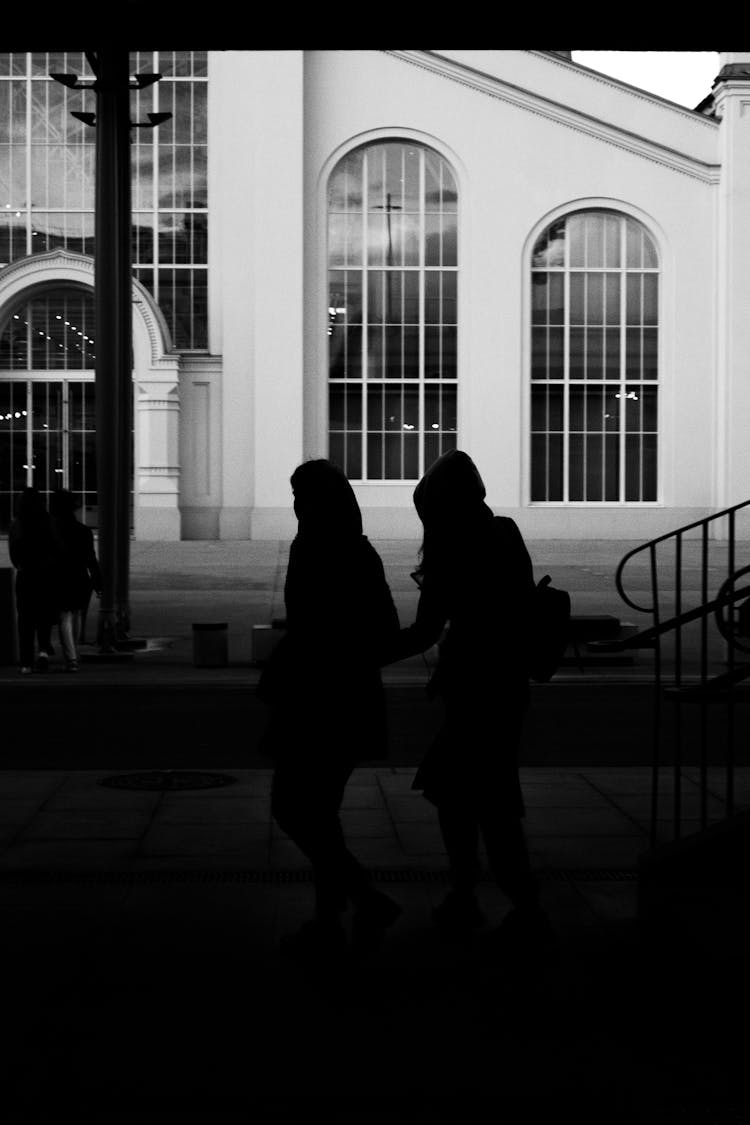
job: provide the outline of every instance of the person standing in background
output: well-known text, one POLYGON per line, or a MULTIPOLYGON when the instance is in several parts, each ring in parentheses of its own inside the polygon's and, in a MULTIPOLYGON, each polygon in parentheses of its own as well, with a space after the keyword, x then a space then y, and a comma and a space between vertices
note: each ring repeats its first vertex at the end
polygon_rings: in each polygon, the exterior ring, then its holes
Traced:
POLYGON ((16 571, 15 591, 19 646, 20 674, 31 674, 35 667, 39 671, 47 671, 52 648, 51 631, 56 615, 54 592, 56 555, 49 514, 42 496, 36 488, 28 487, 20 493, 15 517, 9 529, 8 546, 10 560, 16 571))
POLYGON ((78 520, 76 514, 77 504, 72 492, 62 489, 53 494, 50 500, 51 527, 56 549, 57 564, 55 586, 59 633, 67 670, 74 673, 79 667, 78 643, 81 632, 81 619, 87 608, 93 590, 99 597, 102 587, 102 577, 95 549, 92 530, 78 520))

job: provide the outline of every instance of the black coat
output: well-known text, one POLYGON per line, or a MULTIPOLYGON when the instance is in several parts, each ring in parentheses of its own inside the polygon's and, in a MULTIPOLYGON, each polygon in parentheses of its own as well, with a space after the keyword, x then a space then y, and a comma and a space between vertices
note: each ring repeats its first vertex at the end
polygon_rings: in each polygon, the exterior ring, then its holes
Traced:
POLYGON ((263 750, 272 755, 335 755, 352 761, 383 757, 387 753, 386 708, 380 668, 385 654, 398 636, 399 620, 379 555, 364 535, 331 540, 297 535, 291 546, 285 586, 286 632, 263 673, 258 687, 260 697, 274 708, 263 750))
POLYGON ((55 595, 58 608, 62 610, 81 610, 87 605, 92 591, 101 591, 102 578, 95 550, 93 534, 90 528, 80 522, 73 516, 52 519, 53 531, 57 547, 57 564, 55 586, 55 595))
POLYGON ((520 532, 513 519, 492 516, 465 530, 449 563, 425 571, 414 625, 402 629, 390 658, 397 661, 439 644, 439 655, 429 690, 444 700, 445 722, 433 746, 429 748, 413 784, 438 805, 445 794, 494 792, 498 807, 513 815, 524 815, 518 776, 517 754, 523 719, 529 701, 528 646, 533 639, 529 636, 529 610, 534 587, 532 562, 520 532))

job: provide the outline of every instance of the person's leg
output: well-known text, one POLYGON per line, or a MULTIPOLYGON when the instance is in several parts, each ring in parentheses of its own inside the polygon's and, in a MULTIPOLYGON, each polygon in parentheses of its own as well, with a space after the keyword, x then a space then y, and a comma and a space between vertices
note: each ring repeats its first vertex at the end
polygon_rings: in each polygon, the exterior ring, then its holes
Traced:
POLYGON ((76 634, 76 641, 78 645, 86 644, 86 628, 88 613, 92 592, 89 590, 85 597, 79 613, 79 620, 78 631, 76 634))
POLYGON ((62 609, 59 615, 59 629, 61 645, 66 663, 69 668, 77 665, 78 655, 75 641, 74 624, 74 616, 72 610, 68 609, 62 609))
POLYGON ((485 806, 480 812, 480 824, 490 870, 497 885, 514 907, 524 909, 537 908, 539 903, 539 883, 532 869, 522 822, 519 817, 506 815, 502 810, 485 806))
POLYGON ((479 826, 471 810, 463 801, 445 798, 438 807, 438 816, 441 832, 449 863, 452 887, 455 894, 462 896, 470 896, 474 894, 479 874, 478 846, 479 842, 479 826))
POLYGON ((49 659, 52 652, 52 642, 51 637, 53 624, 57 619, 57 609, 50 592, 41 584, 37 587, 35 600, 36 634, 38 655, 37 662, 40 670, 46 670, 49 664, 49 659))
POLYGON ((312 864, 316 890, 316 916, 340 914, 346 905, 346 893, 341 883, 342 871, 348 867, 346 859, 347 852, 338 816, 338 811, 348 771, 343 779, 331 776, 331 772, 324 763, 317 772, 307 762, 283 761, 277 764, 273 777, 271 799, 272 814, 277 824, 297 845, 312 864))
POLYGON ((541 904, 539 882, 532 868, 521 817, 510 814, 501 808, 491 809, 485 805, 480 814, 480 821, 490 869, 497 885, 511 903, 513 908, 498 928, 488 934, 482 954, 491 958, 510 954, 521 957, 531 956, 540 951, 550 954, 556 946, 556 935, 541 904))
POLYGON ((480 873, 479 854, 479 828, 475 813, 467 800, 444 797, 438 806, 438 819, 450 869, 451 890, 444 900, 433 912, 434 921, 447 933, 460 936, 465 935, 482 926, 486 922, 476 897, 476 887, 480 873))

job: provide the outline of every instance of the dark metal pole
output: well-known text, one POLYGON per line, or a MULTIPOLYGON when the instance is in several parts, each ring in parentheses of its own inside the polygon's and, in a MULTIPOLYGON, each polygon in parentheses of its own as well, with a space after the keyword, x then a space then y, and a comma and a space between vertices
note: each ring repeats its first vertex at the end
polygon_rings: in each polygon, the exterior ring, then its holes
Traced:
POLYGON ((99 613, 98 642, 102 650, 113 650, 129 624, 128 584, 129 540, 130 442, 132 374, 130 157, 129 52, 125 48, 110 46, 97 51, 97 109, 95 241, 96 403, 96 439, 99 515, 99 551, 103 582, 99 613))

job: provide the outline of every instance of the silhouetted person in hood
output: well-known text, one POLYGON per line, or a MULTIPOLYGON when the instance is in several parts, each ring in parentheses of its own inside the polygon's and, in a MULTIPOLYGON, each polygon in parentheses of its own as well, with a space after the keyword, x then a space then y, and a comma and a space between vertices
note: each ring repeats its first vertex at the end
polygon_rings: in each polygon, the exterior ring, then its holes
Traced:
POLYGON ((518 747, 530 693, 526 654, 528 610, 534 587, 532 563, 516 522, 495 515, 485 502, 485 487, 472 459, 462 451, 450 450, 433 463, 414 491, 414 502, 424 530, 420 564, 414 576, 421 589, 415 623, 402 631, 392 659, 400 659, 424 651, 440 641, 438 662, 429 689, 443 701, 444 721, 413 782, 436 807, 452 874, 452 890, 435 912, 436 923, 451 934, 467 934, 485 923, 475 893, 479 871, 479 838, 482 834, 492 875, 514 908, 490 944, 503 946, 518 935, 524 942, 548 935, 548 924, 539 904, 539 889, 529 861, 522 822, 525 813, 518 771, 518 747))
POLYGON ((287 630, 262 676, 258 693, 274 708, 263 748, 275 759, 271 810, 277 823, 309 858, 313 867, 316 901, 314 918, 283 943, 287 954, 304 957, 337 957, 347 948, 342 916, 350 902, 353 906, 352 939, 360 948, 376 941, 402 911, 390 898, 374 890, 365 871, 346 846, 338 813, 347 781, 358 761, 386 756, 386 709, 380 670, 385 648, 398 634, 399 622, 380 558, 362 531, 361 513, 353 491, 344 473, 325 459, 303 462, 290 477, 299 529, 291 545, 284 592, 287 630))

